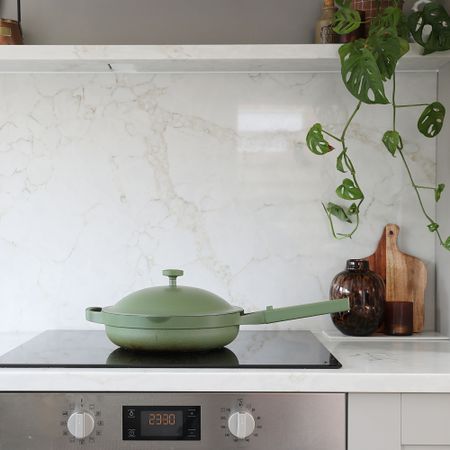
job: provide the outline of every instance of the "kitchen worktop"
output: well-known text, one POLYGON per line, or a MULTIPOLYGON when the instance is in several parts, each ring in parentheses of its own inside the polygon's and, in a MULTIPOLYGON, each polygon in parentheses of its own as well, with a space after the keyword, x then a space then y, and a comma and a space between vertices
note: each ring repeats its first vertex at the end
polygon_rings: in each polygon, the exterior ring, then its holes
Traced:
MULTIPOLYGON (((273 369, 226 369, 205 369, 201 370, 181 369, 0 369, 0 391, 28 390, 51 391, 55 390, 70 391, 106 391, 110 390, 131 391, 195 391, 288 391, 321 392, 441 392, 450 393, 450 341, 444 341, 351 341, 332 341, 317 331, 316 335, 344 366, 340 369, 311 370, 273 369)), ((4 353, 33 337, 36 333, 0 333, 0 353, 4 353)))

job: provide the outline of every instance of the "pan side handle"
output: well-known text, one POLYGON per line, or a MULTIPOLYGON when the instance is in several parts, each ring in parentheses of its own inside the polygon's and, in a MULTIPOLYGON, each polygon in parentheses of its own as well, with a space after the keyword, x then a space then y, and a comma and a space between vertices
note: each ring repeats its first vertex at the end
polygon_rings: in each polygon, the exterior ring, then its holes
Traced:
POLYGON ((303 318, 346 311, 350 310, 349 299, 347 298, 325 301, 301 305, 279 308, 266 307, 266 310, 242 315, 240 318, 240 325, 261 324, 265 324, 303 318))
POLYGON ((86 319, 89 321, 97 323, 103 324, 103 312, 101 307, 88 307, 90 308, 86 308, 85 315, 86 319))

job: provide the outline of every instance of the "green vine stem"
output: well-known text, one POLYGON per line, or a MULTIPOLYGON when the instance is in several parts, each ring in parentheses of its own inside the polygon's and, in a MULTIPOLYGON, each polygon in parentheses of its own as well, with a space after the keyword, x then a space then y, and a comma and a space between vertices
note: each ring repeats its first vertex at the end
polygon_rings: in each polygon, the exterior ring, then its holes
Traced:
POLYGON ((331 133, 326 131, 327 130, 322 130, 323 133, 334 139, 339 142, 342 142, 340 138, 331 133))
MULTIPOLYGON (((399 153, 406 170, 412 186, 415 192, 418 199, 419 204, 424 216, 429 221, 428 227, 431 231, 435 232, 437 236, 441 246, 448 249, 440 233, 439 229, 439 225, 436 220, 432 218, 425 208, 422 198, 420 194, 419 189, 431 189, 435 190, 435 188, 427 187, 416 184, 413 177, 411 170, 405 157, 402 149, 398 149, 398 153, 399 153)), ((396 117, 397 109, 403 107, 407 107, 424 106, 424 104, 401 105, 397 105, 395 100, 396 98, 396 76, 394 72, 392 79, 393 83, 392 96, 392 100, 391 102, 393 114, 393 131, 397 131, 396 128, 396 117)))
POLYGON ((347 121, 344 127, 340 137, 338 137, 324 130, 323 132, 337 141, 341 144, 342 151, 341 151, 343 162, 351 176, 355 187, 360 190, 362 194, 362 198, 358 201, 355 213, 356 221, 352 230, 348 233, 336 233, 332 216, 322 202, 322 205, 327 215, 332 233, 334 238, 339 240, 349 238, 351 238, 358 228, 360 221, 360 207, 365 198, 363 193, 357 180, 355 167, 351 159, 348 154, 348 148, 346 142, 346 138, 347 132, 352 122, 360 109, 363 102, 359 101, 347 121))
POLYGON ((396 109, 401 108, 418 107, 425 107, 429 105, 426 103, 419 103, 417 104, 402 104, 398 105, 398 103, 395 107, 396 109))
POLYGON ((435 191, 435 188, 433 187, 418 185, 415 186, 419 189, 426 189, 435 191))

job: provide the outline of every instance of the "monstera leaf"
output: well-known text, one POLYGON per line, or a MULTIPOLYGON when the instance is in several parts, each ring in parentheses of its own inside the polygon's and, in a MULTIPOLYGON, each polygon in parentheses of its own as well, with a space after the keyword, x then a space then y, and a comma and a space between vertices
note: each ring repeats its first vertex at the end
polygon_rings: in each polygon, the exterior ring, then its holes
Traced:
POLYGON ((333 150, 334 149, 326 140, 323 135, 322 130, 322 125, 319 123, 315 123, 310 129, 308 133, 306 138, 306 142, 308 147, 311 152, 317 155, 323 155, 333 150))
POLYGON ((380 29, 375 33, 371 34, 367 40, 367 44, 374 55, 382 80, 385 81, 391 78, 395 71, 398 60, 409 50, 409 45, 407 41, 398 37, 395 27, 388 29, 380 29))
POLYGON ((352 32, 359 28, 361 24, 361 18, 359 12, 349 7, 344 6, 339 9, 335 14, 333 25, 333 30, 338 34, 344 35, 352 32))
POLYGON ((378 32, 380 29, 397 28, 401 21, 402 13, 400 9, 396 7, 387 7, 377 16, 371 22, 369 31, 369 35, 378 32))
POLYGON ((441 183, 443 184, 438 184, 437 188, 435 190, 435 201, 438 202, 440 200, 442 192, 443 192, 445 188, 445 184, 441 183))
POLYGON ((408 26, 408 21, 407 16, 403 14, 401 9, 397 6, 393 6, 386 8, 377 15, 371 22, 369 31, 369 35, 379 32, 380 30, 391 29, 395 29, 398 36, 408 41, 410 33, 408 26))
POLYGON ((355 200, 362 199, 363 195, 361 191, 354 183, 350 178, 345 178, 342 183, 336 190, 336 194, 341 198, 347 200, 355 200))
POLYGON ((421 133, 427 137, 432 138, 436 136, 441 131, 443 124, 445 116, 446 110, 444 106, 439 102, 433 102, 425 108, 420 117, 418 121, 418 128, 421 133))
POLYGON ((428 54, 437 51, 442 51, 450 49, 450 17, 443 6, 435 3, 429 3, 424 6, 422 11, 412 13, 408 18, 408 25, 411 33, 415 41, 421 45, 424 49, 424 54, 428 54), (427 38, 424 32, 431 28, 431 31, 427 38))
POLYGON ((343 82, 352 95, 362 102, 370 104, 385 104, 389 103, 384 91, 383 78, 378 67, 375 57, 369 49, 365 47, 365 42, 361 40, 357 40, 343 45, 339 48, 339 52, 341 63, 341 71, 343 82))
POLYGON ((397 150, 402 150, 403 148, 403 144, 402 139, 400 135, 397 131, 391 130, 384 132, 384 134, 382 140, 383 143, 389 152, 390 152, 394 157, 397 150))
POLYGON ((349 215, 353 215, 358 213, 359 211, 359 210, 358 206, 354 203, 352 203, 350 207, 349 207, 347 211, 349 215))
POLYGON ((329 202, 326 207, 324 205, 324 207, 328 214, 333 216, 337 218, 342 221, 349 223, 353 223, 346 209, 334 203, 330 202, 329 202))
POLYGON ((450 236, 449 236, 444 243, 444 247, 448 250, 450 250, 450 236))
POLYGON ((344 165, 345 152, 343 150, 338 156, 336 160, 336 169, 341 172, 344 173, 346 172, 346 168, 345 170, 344 165))
POLYGON ((438 230, 439 226, 439 224, 435 222, 431 222, 431 223, 427 225, 428 228, 430 232, 434 232, 438 230))

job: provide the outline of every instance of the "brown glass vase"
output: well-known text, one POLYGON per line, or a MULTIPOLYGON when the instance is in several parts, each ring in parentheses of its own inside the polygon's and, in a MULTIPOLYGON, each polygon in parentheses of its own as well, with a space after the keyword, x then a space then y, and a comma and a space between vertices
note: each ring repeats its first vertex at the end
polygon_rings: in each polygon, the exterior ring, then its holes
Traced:
POLYGON ((343 333, 347 335, 358 336, 365 336, 370 335, 377 330, 383 319, 385 296, 385 286, 381 277, 376 273, 369 270, 368 260, 351 259, 347 261, 346 270, 336 275, 331 283, 330 292, 330 299, 336 299, 348 297, 350 301, 350 311, 346 312, 331 314, 334 325, 343 333))

